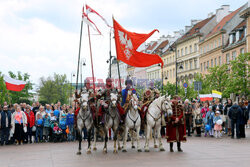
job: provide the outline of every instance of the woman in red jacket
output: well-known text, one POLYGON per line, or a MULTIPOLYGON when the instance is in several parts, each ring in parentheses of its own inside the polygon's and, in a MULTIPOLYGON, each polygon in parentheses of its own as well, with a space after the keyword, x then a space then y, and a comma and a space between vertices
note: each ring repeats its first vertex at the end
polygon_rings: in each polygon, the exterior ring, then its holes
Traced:
POLYGON ((30 141, 28 142, 32 143, 32 134, 33 134, 32 132, 32 128, 35 124, 35 117, 33 112, 30 107, 31 106, 27 106, 26 109, 25 113, 27 117, 27 124, 28 122, 27 128, 27 132, 25 137, 27 142, 30 141))

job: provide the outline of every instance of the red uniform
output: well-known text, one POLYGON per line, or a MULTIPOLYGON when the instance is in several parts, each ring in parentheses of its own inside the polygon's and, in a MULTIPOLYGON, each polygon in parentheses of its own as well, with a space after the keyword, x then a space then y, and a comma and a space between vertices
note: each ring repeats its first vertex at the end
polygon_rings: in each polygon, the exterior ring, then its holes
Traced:
POLYGON ((179 105, 177 101, 173 101, 172 106, 173 111, 173 115, 168 119, 166 130, 166 134, 167 142, 185 142, 186 140, 186 131, 185 118, 183 109, 182 105, 179 105), (180 119, 178 123, 175 123, 176 118, 180 119))

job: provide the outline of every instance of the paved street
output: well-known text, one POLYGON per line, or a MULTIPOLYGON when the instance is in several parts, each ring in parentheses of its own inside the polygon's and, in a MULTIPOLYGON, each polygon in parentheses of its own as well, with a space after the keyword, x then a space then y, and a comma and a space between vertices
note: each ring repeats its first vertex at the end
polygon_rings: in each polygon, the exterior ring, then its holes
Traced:
MULTIPOLYGON (((102 151, 103 143, 98 143, 97 148, 98 148, 97 152, 92 152, 91 156, 86 154, 86 149, 84 149, 82 155, 76 155, 77 147, 77 143, 47 143, 18 146, 8 146, 0 147, 0 167, 12 167, 16 166, 21 167, 23 166, 28 167, 79 167, 91 167, 100 166, 105 167, 118 166, 135 167, 166 166, 200 166, 204 167, 209 166, 209 167, 217 165, 223 167, 235 166, 244 167, 250 167, 250 129, 247 129, 247 138, 238 140, 225 137, 223 139, 207 138, 198 138, 194 137, 188 138, 188 142, 183 145, 183 153, 176 152, 172 153, 169 152, 169 147, 164 139, 164 146, 167 151, 163 152, 158 152, 156 149, 152 148, 153 144, 151 140, 151 151, 148 153, 143 152, 139 153, 135 150, 130 149, 130 142, 128 145, 129 148, 127 153, 120 152, 117 154, 113 154, 112 150, 113 142, 109 142, 108 148, 109 150, 107 155, 103 154, 102 151)), ((83 142, 83 147, 86 148, 86 142, 83 142)), ((144 145, 144 140, 141 140, 141 144, 144 145)))

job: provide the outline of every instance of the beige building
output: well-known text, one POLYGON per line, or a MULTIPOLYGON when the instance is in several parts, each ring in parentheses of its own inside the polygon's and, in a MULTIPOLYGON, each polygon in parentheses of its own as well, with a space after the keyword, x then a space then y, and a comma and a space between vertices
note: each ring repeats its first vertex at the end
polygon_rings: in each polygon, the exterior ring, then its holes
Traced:
MULTIPOLYGON (((225 54, 222 53, 223 49, 227 46, 227 42, 229 39, 229 35, 236 26, 240 24, 243 20, 244 19, 240 18, 239 13, 244 10, 247 6, 246 4, 238 9, 230 13, 228 8, 227 10, 229 14, 220 19, 219 23, 215 26, 205 38, 199 43, 200 53, 200 72, 203 74, 207 74, 210 67, 215 67, 213 66, 221 65, 226 62, 226 55, 225 57, 227 51, 226 49, 224 50, 225 54)), ((235 54, 235 52, 231 54, 235 54)))
POLYGON ((240 17, 246 19, 246 52, 250 53, 250 0, 248 0, 248 5, 247 9, 245 9, 241 14, 240 12, 240 17))
MULTIPOLYGON (((203 21, 195 20, 191 20, 191 27, 186 27, 187 31, 186 32, 181 38, 176 41, 177 59, 177 80, 179 84, 186 82, 192 83, 197 72, 198 74, 199 70, 199 48, 198 44, 200 40, 203 36, 207 34, 211 28, 211 26, 210 21, 214 19, 214 15, 210 14, 207 19, 201 20, 203 21)), ((174 73, 174 78, 176 77, 174 71, 173 75, 174 73)), ((171 58, 169 62, 171 65, 171 58)), ((171 73, 171 72, 171 68, 169 72, 171 73)), ((172 70, 174 69, 176 68, 172 68, 172 70)))
MULTIPOLYGON (((166 78, 168 79, 164 79, 164 84, 168 83, 166 82, 174 83, 176 82, 175 75, 175 65, 176 67, 175 60, 175 54, 174 50, 169 49, 163 53, 162 58, 164 62, 163 74, 164 78, 168 77, 166 78)), ((170 46, 173 47, 175 46, 170 46)))

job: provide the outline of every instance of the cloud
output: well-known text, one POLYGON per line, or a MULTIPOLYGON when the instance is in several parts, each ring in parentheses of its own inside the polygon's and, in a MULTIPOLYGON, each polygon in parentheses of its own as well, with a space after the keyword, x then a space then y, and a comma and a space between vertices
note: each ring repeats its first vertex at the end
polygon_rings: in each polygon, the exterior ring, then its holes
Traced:
MULTIPOLYGON (((83 0, 73 0, 75 1, 63 0, 8 0, 0 2, 0 66, 3 73, 10 71, 17 72, 17 71, 28 72, 31 76, 31 80, 38 85, 39 78, 43 76, 53 75, 53 73, 67 74, 69 80, 72 71, 76 72, 78 53, 81 15, 83 0)), ((234 1, 220 0, 222 1, 212 0, 208 1, 192 0, 178 0, 174 1, 170 0, 158 0, 154 1, 136 0, 88 0, 87 3, 107 19, 107 20, 112 25, 112 14, 123 27, 131 31, 147 33, 156 28, 160 30, 160 34, 156 33, 148 40, 155 40, 160 36, 182 28, 186 25, 189 25, 191 19, 202 19, 206 17, 209 12, 213 11, 221 5, 229 3, 233 10, 244 4, 245 0, 234 1)), ((106 78, 108 71, 108 65, 106 61, 109 57, 109 29, 101 19, 91 14, 91 18, 98 26, 98 28, 102 30, 103 36, 91 35, 92 47, 94 64, 95 76, 99 78, 106 78)), ((85 57, 87 66, 83 68, 83 77, 91 76, 91 71, 88 38, 86 25, 84 23, 83 30, 83 35, 81 57, 85 57)), ((112 41, 112 55, 115 55, 115 48, 114 41, 112 41)), ((95 33, 91 28, 91 34, 95 33)))

